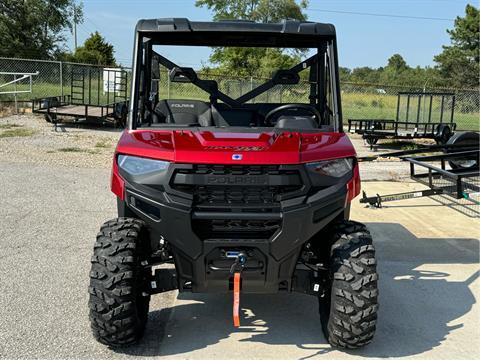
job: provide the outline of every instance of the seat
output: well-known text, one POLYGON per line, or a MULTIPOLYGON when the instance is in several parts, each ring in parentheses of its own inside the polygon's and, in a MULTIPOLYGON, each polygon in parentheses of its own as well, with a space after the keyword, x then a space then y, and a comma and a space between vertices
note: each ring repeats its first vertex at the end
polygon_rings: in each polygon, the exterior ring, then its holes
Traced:
POLYGON ((193 125, 198 124, 201 126, 212 126, 212 113, 210 104, 197 100, 160 100, 154 109, 153 120, 152 118, 153 123, 167 123, 183 125, 193 125))

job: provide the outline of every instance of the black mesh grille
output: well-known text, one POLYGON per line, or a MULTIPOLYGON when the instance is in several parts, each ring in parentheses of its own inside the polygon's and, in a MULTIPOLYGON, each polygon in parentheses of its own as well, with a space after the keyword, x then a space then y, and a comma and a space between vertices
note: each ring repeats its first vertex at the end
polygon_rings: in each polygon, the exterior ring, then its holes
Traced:
POLYGON ((194 198, 194 207, 201 208, 241 206, 252 207, 273 207, 279 204, 279 196, 302 189, 301 178, 297 170, 285 170, 276 165, 268 166, 257 166, 253 165, 247 166, 207 165, 196 165, 190 169, 181 169, 177 170, 178 174, 194 175, 201 176, 222 176, 241 177, 247 181, 251 175, 251 178, 262 176, 266 177, 273 176, 293 179, 296 184, 267 185, 263 186, 255 183, 247 183, 234 186, 230 184, 222 184, 206 185, 200 180, 198 184, 184 184, 175 182, 171 185, 174 189, 191 194, 194 198))
POLYGON ((218 187, 200 186, 195 189, 194 197, 195 205, 199 207, 216 205, 217 206, 228 205, 232 206, 237 205, 274 206, 278 201, 278 195, 295 189, 283 188, 281 189, 273 187, 243 187, 239 188, 235 187, 218 187))
MULTIPOLYGON (((258 166, 252 165, 235 166, 225 165, 194 165, 187 168, 179 168, 174 172, 170 186, 175 190, 191 194, 193 198, 193 211, 211 212, 213 218, 215 212, 270 213, 280 212, 280 201, 282 196, 302 189, 303 185, 300 173, 297 169, 273 165, 258 166), (225 183, 216 183, 219 178, 225 183)), ((281 228, 282 220, 255 220, 247 219, 238 220, 212 219, 192 220, 193 231, 202 239, 269 239, 281 228)))
POLYGON ((190 170, 180 170, 180 172, 203 174, 226 175, 273 175, 293 173, 296 171, 292 170, 288 171, 278 169, 280 167, 276 165, 247 165, 249 166, 241 165, 196 165, 190 170))

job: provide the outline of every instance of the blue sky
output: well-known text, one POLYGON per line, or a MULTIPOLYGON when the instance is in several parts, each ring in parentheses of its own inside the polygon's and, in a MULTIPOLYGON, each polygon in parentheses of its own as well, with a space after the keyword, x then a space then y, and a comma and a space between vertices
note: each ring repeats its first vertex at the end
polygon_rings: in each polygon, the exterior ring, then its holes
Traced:
MULTIPOLYGON (((388 58, 395 53, 400 53, 410 66, 419 66, 433 65, 433 56, 442 51, 442 45, 449 44, 449 37, 445 29, 453 27, 453 21, 448 20, 464 14, 465 4, 475 2, 459 0, 311 0, 307 13, 309 20, 313 21, 333 23, 336 27, 339 44, 339 55, 340 65, 351 68, 362 66, 376 67, 385 65, 388 58), (354 12, 398 16, 394 17, 352 14, 347 12, 354 12), (406 16, 436 18, 442 20, 405 18, 400 16, 406 16)), ((134 26, 140 18, 186 17, 192 20, 210 20, 212 15, 208 9, 194 7, 195 0, 83 0, 84 4, 85 21, 78 28, 78 40, 80 45, 90 33, 98 29, 115 48, 117 61, 124 65, 131 65, 134 26)), ((170 47, 165 55, 177 61, 180 65, 198 67, 202 63, 208 62, 209 49, 198 49, 194 55, 190 49, 170 47)), ((69 46, 73 49, 73 40, 69 40, 69 46)))

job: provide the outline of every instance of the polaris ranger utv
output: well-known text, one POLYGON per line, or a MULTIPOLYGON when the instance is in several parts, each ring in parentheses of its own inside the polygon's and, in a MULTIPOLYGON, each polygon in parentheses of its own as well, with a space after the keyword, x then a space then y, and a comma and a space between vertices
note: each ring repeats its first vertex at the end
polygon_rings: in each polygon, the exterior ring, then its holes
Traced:
POLYGON ((360 182, 355 150, 342 128, 342 121, 335 28, 329 24, 290 21, 266 24, 241 21, 195 22, 184 19, 141 20, 136 27, 132 84, 128 124, 120 139, 114 155, 111 188, 118 201, 118 217, 102 225, 96 240, 90 276, 90 318, 94 336, 99 342, 111 346, 126 346, 138 341, 142 336, 148 316, 150 295, 177 289, 181 292, 214 292, 233 302, 234 325, 239 326, 239 298, 242 293, 298 292, 318 297, 320 319, 325 336, 334 347, 357 348, 370 343, 374 335, 377 315, 377 278, 374 246, 365 225, 348 220, 351 201, 360 193, 360 182), (159 53, 159 49, 170 45, 185 46, 297 49, 308 57, 296 65, 279 69, 263 84, 234 95, 223 82, 206 78, 192 68, 182 67, 159 53), (162 83, 172 87, 168 98, 162 83), (278 88, 284 89, 283 96, 273 96, 278 88))

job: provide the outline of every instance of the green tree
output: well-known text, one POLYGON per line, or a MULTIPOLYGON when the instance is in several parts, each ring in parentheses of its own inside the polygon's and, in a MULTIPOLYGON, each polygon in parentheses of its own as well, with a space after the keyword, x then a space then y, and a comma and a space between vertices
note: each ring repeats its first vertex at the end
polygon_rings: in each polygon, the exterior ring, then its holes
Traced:
POLYGON ((345 67, 341 67, 339 68, 339 72, 340 80, 343 81, 351 81, 350 76, 351 78, 351 69, 345 67))
POLYGON ((409 78, 411 68, 407 64, 403 57, 399 54, 394 54, 388 59, 386 68, 378 69, 377 80, 384 84, 391 84, 400 85, 405 83, 409 78))
POLYGON ((395 54, 389 58, 387 68, 389 68, 396 72, 396 73, 400 73, 408 69, 410 69, 409 68, 406 62, 400 54, 395 54))
MULTIPOLYGON (((296 0, 196 0, 196 7, 206 7, 213 11, 213 16, 214 20, 229 20, 233 19, 246 20, 251 20, 264 23, 281 21, 285 19, 291 19, 303 21, 308 19, 304 11, 308 5, 308 0, 294 1, 296 0)), ((220 70, 234 75, 247 76, 270 76, 272 71, 279 68, 287 68, 292 66, 299 61, 302 50, 298 49, 293 51, 282 49, 248 48, 223 48, 219 47, 213 49, 210 61, 218 66, 220 70)))
POLYGON ((22 57, 44 59, 51 59, 56 57, 65 49, 65 30, 72 30, 73 18, 72 7, 77 6, 77 14, 82 15, 82 5, 76 5, 74 0, 0 0, 0 56, 15 57, 22 57))
POLYGON ((457 87, 479 87, 480 59, 480 20, 479 9, 471 5, 466 5, 466 13, 465 17, 457 17, 454 25, 454 29, 447 31, 451 39, 451 45, 447 46, 443 46, 443 52, 434 58, 441 76, 451 85, 457 87))
POLYGON ((379 80, 380 74, 383 70, 383 68, 375 69, 368 67, 359 67, 353 69, 350 74, 350 81, 360 83, 379 83, 379 80))
POLYGON ((104 37, 102 37, 98 31, 90 35, 90 37, 86 39, 83 46, 77 48, 77 51, 73 54, 74 55, 66 59, 73 61, 83 63, 111 66, 116 66, 116 62, 114 56, 114 49, 113 45, 107 42, 104 37))
POLYGON ((304 12, 308 5, 308 0, 302 0, 298 3, 294 0, 196 0, 196 7, 206 7, 214 12, 213 20, 225 20, 230 19, 251 20, 264 23, 273 22, 277 22, 285 19, 306 20, 306 16, 304 12))

